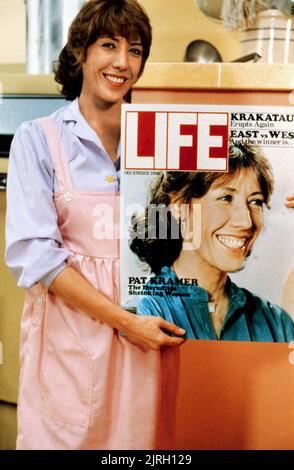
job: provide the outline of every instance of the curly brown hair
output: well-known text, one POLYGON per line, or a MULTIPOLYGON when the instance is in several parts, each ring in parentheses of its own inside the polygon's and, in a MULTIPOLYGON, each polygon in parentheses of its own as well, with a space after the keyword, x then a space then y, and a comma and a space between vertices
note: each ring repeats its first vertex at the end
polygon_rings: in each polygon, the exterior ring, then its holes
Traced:
POLYGON ((69 100, 73 100, 80 95, 83 81, 82 66, 86 59, 86 54, 88 47, 94 43, 98 38, 104 36, 113 37, 120 36, 127 39, 140 37, 143 46, 142 63, 139 76, 142 74, 147 59, 149 55, 152 39, 152 31, 148 16, 142 7, 136 0, 88 0, 83 6, 70 26, 67 43, 62 50, 59 56, 59 61, 54 65, 55 79, 62 86, 61 93, 69 100))
POLYGON ((159 274, 163 266, 171 266, 179 256, 182 248, 183 240, 180 230, 175 230, 175 226, 181 224, 181 220, 176 220, 172 211, 167 211, 168 207, 178 201, 186 205, 194 198, 201 198, 206 194, 215 180, 220 179, 224 181, 243 169, 251 169, 255 174, 266 204, 269 208, 269 202, 274 186, 274 181, 271 166, 259 147, 249 143, 231 143, 229 149, 229 173, 217 172, 191 172, 173 171, 161 172, 155 180, 151 188, 149 201, 143 216, 134 215, 132 219, 132 225, 130 245, 131 250, 136 254, 141 261, 149 265, 153 273, 159 274), (160 237, 160 224, 166 224, 165 237, 160 237), (156 211, 156 218, 149 216, 152 210, 156 211))

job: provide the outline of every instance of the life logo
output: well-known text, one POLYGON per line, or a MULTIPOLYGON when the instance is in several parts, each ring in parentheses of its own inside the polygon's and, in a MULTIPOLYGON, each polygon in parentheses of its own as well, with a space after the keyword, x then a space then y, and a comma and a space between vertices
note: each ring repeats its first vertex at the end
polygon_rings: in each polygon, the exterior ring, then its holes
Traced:
POLYGON ((185 171, 228 171, 229 114, 225 112, 184 111, 156 110, 127 110, 126 110, 124 123, 125 129, 125 170, 162 170, 185 171))

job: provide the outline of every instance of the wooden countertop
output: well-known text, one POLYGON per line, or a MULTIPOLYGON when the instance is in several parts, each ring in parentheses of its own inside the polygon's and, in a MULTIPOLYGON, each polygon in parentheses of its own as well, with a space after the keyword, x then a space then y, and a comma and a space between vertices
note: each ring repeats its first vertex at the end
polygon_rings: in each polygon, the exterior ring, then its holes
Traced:
MULTIPOLYGON (((200 89, 255 90, 290 90, 294 89, 294 63, 290 64, 239 63, 221 63, 207 64, 185 63, 154 63, 149 62, 146 66, 144 73, 135 86, 138 89, 200 89)), ((7 94, 58 94, 58 85, 54 82, 53 75, 31 75, 20 73, 0 73, 0 92, 7 94)))
POLYGON ((292 90, 294 87, 294 64, 289 64, 239 63, 202 64, 188 63, 149 63, 146 67, 145 72, 136 85, 139 88, 148 88, 191 89, 195 88, 200 89, 219 89, 244 90, 248 89, 265 90, 292 90))

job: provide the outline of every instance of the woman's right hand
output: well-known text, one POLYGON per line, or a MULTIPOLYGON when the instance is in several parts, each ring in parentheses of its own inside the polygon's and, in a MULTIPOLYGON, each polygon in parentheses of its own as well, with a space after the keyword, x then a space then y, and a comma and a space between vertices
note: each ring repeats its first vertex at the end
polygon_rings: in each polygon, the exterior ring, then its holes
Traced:
POLYGON ((160 317, 136 315, 132 314, 133 318, 123 332, 125 334, 129 341, 145 349, 159 350, 163 346, 180 346, 186 339, 182 337, 185 335, 185 330, 167 321, 160 317), (171 336, 166 333, 170 333, 177 336, 171 336))
POLYGON ((71 305, 87 314, 92 318, 99 320, 106 323, 110 326, 125 334, 128 339, 135 344, 143 348, 148 349, 158 350, 163 346, 176 346, 182 344, 185 339, 181 337, 185 334, 184 330, 169 322, 160 317, 146 316, 137 315, 129 312, 114 303, 90 284, 81 274, 71 267, 68 267, 56 276, 51 284, 49 290, 60 297, 71 305), (177 337, 169 336, 166 332, 179 336, 177 337))
POLYGON ((289 195, 286 199, 285 203, 286 207, 290 208, 294 208, 294 194, 290 194, 292 195, 289 195))

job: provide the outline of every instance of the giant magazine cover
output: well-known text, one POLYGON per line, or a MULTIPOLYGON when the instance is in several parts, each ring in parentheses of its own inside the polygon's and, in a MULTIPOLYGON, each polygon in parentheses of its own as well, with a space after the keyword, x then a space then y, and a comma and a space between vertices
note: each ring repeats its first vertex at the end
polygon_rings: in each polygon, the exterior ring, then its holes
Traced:
POLYGON ((121 251, 121 306, 135 314, 161 317, 184 328, 187 339, 211 339, 271 342, 286 342, 294 340, 293 272, 294 246, 294 211, 284 203, 294 190, 294 116, 290 108, 273 106, 183 105, 127 105, 123 108, 120 215, 121 219, 120 245, 121 251))

